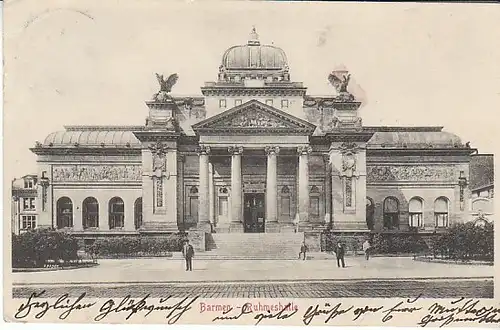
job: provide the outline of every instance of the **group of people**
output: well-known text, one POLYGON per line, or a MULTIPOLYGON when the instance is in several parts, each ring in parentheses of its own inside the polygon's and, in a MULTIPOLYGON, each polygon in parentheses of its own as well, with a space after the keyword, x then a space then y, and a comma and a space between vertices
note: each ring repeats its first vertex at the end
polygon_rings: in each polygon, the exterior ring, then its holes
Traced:
MULTIPOLYGON (((194 249, 187 239, 184 243, 182 250, 182 253, 186 263, 186 271, 192 271, 192 260, 194 256, 194 249)), ((341 265, 343 269, 346 267, 345 262, 345 247, 343 243, 339 241, 334 249, 334 253, 336 254, 337 264, 340 269, 341 265)), ((366 260, 369 260, 370 255, 372 247, 368 239, 362 244, 362 249, 363 249, 366 260)), ((303 241, 299 251, 298 259, 301 259, 301 256, 305 261, 308 248, 304 241, 303 241)))
MULTIPOLYGON (((336 255, 337 263, 338 267, 341 268, 339 267, 345 268, 345 247, 343 243, 339 241, 333 250, 336 255)), ((371 251, 371 245, 368 239, 366 240, 365 240, 362 246, 366 260, 369 260, 370 255, 371 251)), ((302 255, 303 260, 307 259, 306 258, 306 254, 308 250, 308 248, 304 241, 303 240, 298 257, 300 260, 302 255)))

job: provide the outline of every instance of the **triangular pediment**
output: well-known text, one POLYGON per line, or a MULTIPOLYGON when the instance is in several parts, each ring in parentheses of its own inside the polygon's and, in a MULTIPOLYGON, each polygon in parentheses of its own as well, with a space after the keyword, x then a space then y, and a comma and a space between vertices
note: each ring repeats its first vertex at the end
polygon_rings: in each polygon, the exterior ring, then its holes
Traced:
POLYGON ((256 100, 252 100, 248 102, 225 111, 212 117, 206 119, 192 126, 193 130, 199 134, 224 134, 243 134, 262 133, 279 134, 302 135, 311 135, 314 131, 316 126, 304 120, 256 100))

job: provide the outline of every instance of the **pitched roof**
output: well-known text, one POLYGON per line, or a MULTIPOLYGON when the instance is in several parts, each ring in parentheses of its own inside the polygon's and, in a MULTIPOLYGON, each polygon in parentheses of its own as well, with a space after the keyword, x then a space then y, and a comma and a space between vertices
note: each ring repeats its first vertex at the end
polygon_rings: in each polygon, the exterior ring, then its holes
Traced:
POLYGON ((472 191, 481 189, 490 186, 494 185, 494 159, 493 155, 489 154, 479 154, 471 156, 470 169, 470 188, 472 191))

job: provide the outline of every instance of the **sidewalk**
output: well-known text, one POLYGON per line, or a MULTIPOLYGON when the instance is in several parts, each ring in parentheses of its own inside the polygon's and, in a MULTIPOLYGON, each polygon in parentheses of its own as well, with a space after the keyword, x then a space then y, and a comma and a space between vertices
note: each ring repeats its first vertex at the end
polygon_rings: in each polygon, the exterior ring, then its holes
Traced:
POLYGON ((54 284, 145 283, 188 282, 229 282, 321 280, 386 279, 420 279, 467 278, 490 277, 494 275, 494 267, 488 266, 446 265, 414 261, 409 257, 385 257, 375 258, 365 261, 363 257, 352 257, 346 259, 346 268, 338 268, 334 260, 261 260, 257 261, 245 260, 193 260, 193 272, 185 272, 183 260, 153 259, 117 259, 99 260, 100 266, 90 268, 28 273, 12 273, 14 284, 54 284))

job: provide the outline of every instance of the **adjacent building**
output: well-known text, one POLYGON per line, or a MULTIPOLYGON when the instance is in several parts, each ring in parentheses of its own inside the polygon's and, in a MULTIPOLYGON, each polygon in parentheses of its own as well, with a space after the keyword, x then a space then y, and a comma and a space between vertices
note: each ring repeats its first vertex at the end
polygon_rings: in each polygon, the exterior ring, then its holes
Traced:
POLYGON ((470 179, 471 201, 471 218, 475 221, 486 221, 491 222, 493 221, 492 217, 494 213, 494 205, 493 201, 494 195, 494 158, 492 154, 476 154, 472 156, 470 164, 470 179))
POLYGON ((18 179, 14 179, 11 186, 12 191, 11 214, 11 231, 16 234, 18 234, 37 227, 38 214, 37 203, 38 180, 37 175, 27 175, 18 179))
POLYGON ((328 75, 333 87, 331 96, 310 95, 303 82, 293 81, 285 52, 275 45, 262 45, 254 29, 246 43, 228 48, 223 54, 216 81, 204 83, 200 95, 184 97, 170 96, 170 90, 178 77, 157 76, 161 90, 145 103, 150 111, 144 126, 68 126, 63 130, 51 133, 31 149, 37 156, 39 182, 34 193, 37 226, 58 228, 88 238, 113 235, 155 235, 186 230, 192 232, 214 234, 267 233, 276 235, 297 232, 311 235, 327 230, 353 236, 376 232, 432 232, 470 219, 470 157, 476 151, 454 134, 437 127, 382 127, 364 126, 358 112, 361 104, 348 90, 350 75, 346 70, 337 70, 328 75))

